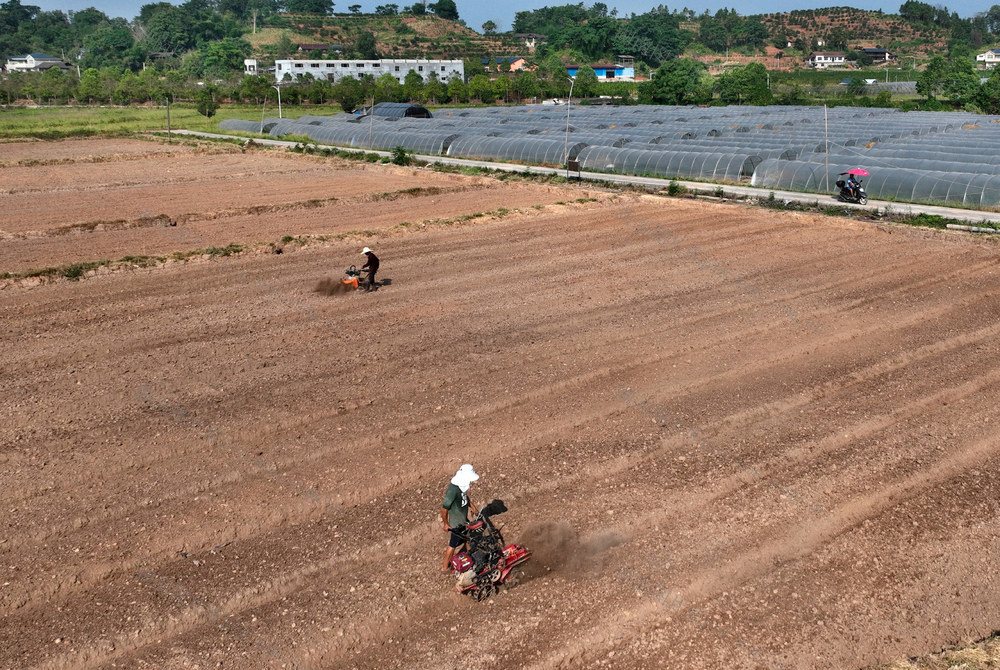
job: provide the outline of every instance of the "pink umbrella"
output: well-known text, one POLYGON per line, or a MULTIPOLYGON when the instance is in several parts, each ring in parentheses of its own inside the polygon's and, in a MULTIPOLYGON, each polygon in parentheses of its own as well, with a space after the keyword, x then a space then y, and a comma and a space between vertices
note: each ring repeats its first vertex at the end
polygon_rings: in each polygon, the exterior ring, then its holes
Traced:
POLYGON ((846 174, 862 176, 870 176, 869 172, 861 168, 855 168, 840 174, 846 174))

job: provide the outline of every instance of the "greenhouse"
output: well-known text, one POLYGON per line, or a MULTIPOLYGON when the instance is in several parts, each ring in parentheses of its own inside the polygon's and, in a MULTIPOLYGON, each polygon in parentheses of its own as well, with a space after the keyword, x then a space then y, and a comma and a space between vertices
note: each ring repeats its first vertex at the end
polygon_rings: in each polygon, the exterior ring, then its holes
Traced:
POLYGON ((587 145, 583 143, 566 143, 562 140, 538 139, 528 137, 498 138, 486 138, 479 136, 467 136, 463 135, 450 144, 447 155, 471 158, 507 160, 532 164, 549 164, 560 165, 565 164, 566 159, 574 160, 587 145))
POLYGON ((582 169, 598 172, 610 172, 623 174, 646 175, 732 182, 738 182, 740 177, 752 175, 754 167, 761 162, 760 157, 743 154, 718 154, 694 152, 673 152, 599 146, 586 148, 578 155, 582 169))
MULTIPOLYGON (((1000 171, 1000 118, 976 116, 963 112, 905 112, 895 109, 832 108, 784 106, 761 107, 601 106, 573 106, 562 108, 519 106, 440 110, 422 119, 419 106, 397 103, 378 103, 370 115, 303 116, 298 119, 266 119, 262 129, 273 137, 300 136, 318 144, 385 150, 400 146, 418 154, 563 166, 567 160, 578 159, 587 171, 748 183, 764 187, 833 194, 837 173, 852 167, 866 167, 873 175, 864 182, 870 197, 922 202, 946 202, 979 207, 1000 205, 994 181, 1000 171)), ((229 120, 219 123, 223 130, 257 133, 262 127, 257 122, 229 120)))
MULTIPOLYGON (((1000 201, 1000 175, 908 169, 876 170, 872 175, 863 178, 863 184, 870 198, 876 198, 914 202, 953 204, 976 207, 995 207, 1000 201)), ((808 192, 829 192, 836 190, 835 183, 841 173, 852 168, 853 164, 832 165, 828 168, 823 164, 776 160, 764 160, 754 172, 751 184, 759 187, 808 192)))

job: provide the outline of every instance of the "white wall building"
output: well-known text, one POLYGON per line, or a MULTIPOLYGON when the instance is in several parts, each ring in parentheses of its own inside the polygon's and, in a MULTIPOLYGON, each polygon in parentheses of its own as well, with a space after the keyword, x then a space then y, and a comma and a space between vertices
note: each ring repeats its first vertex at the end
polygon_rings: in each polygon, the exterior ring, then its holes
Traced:
POLYGON ((843 52, 812 52, 808 59, 808 64, 817 69, 825 69, 831 66, 843 66, 846 62, 846 54, 843 52))
POLYGON ((64 70, 71 69, 71 66, 60 58, 53 57, 43 53, 33 53, 23 56, 10 57, 5 65, 8 72, 23 71, 41 71, 46 70, 52 67, 57 67, 64 70))
POLYGON ((983 53, 977 54, 976 57, 977 64, 981 64, 989 68, 995 67, 1000 61, 1000 49, 992 49, 983 53))
POLYGON ((310 72, 315 79, 325 79, 331 81, 336 81, 346 76, 357 78, 366 74, 373 75, 376 79, 387 73, 392 75, 402 84, 409 71, 416 71, 426 82, 431 72, 435 72, 439 80, 446 83, 455 78, 464 79, 464 60, 390 59, 379 60, 275 60, 275 79, 280 82, 284 80, 286 75, 296 79, 310 72))

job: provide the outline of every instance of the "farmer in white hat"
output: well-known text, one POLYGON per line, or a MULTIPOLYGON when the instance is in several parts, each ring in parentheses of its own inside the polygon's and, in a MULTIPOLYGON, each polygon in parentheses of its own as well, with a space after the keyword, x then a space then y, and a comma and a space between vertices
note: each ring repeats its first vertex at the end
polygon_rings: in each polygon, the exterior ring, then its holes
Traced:
POLYGON ((451 560, 457 548, 462 547, 466 540, 449 529, 466 524, 469 518, 468 514, 471 509, 474 516, 478 514, 478 509, 469 499, 468 493, 471 483, 478 480, 479 476, 474 470, 472 464, 463 464, 452 479, 446 491, 441 511, 441 520, 445 531, 450 533, 449 545, 445 553, 441 572, 449 574, 453 571, 450 566, 451 560))
POLYGON ((368 291, 372 291, 376 289, 376 276, 379 266, 379 259, 370 248, 366 247, 362 251, 363 255, 367 255, 367 260, 364 266, 362 266, 362 270, 368 270, 368 282, 366 290, 368 291))

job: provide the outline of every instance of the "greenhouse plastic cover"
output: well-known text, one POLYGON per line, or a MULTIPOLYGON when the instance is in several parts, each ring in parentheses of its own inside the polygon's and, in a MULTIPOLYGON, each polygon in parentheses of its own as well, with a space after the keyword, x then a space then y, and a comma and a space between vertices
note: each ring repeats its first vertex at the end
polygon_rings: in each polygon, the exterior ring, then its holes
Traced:
MULTIPOLYGON (((399 145, 414 153, 564 166, 566 160, 580 159, 582 170, 749 183, 761 187, 833 194, 837 172, 863 166, 873 174, 864 183, 871 199, 888 198, 903 201, 949 203, 988 208, 1000 205, 996 177, 1000 167, 1000 119, 959 112, 903 112, 893 109, 837 107, 825 111, 820 107, 780 106, 762 107, 740 106, 703 108, 670 106, 519 106, 437 110, 432 118, 405 118, 406 103, 379 103, 376 108, 394 116, 338 114, 328 117, 310 115, 294 119, 267 119, 263 129, 272 136, 303 135, 316 143, 369 149, 391 149, 399 145)), ((226 119, 219 128, 243 132, 260 132, 261 123, 226 119)))

